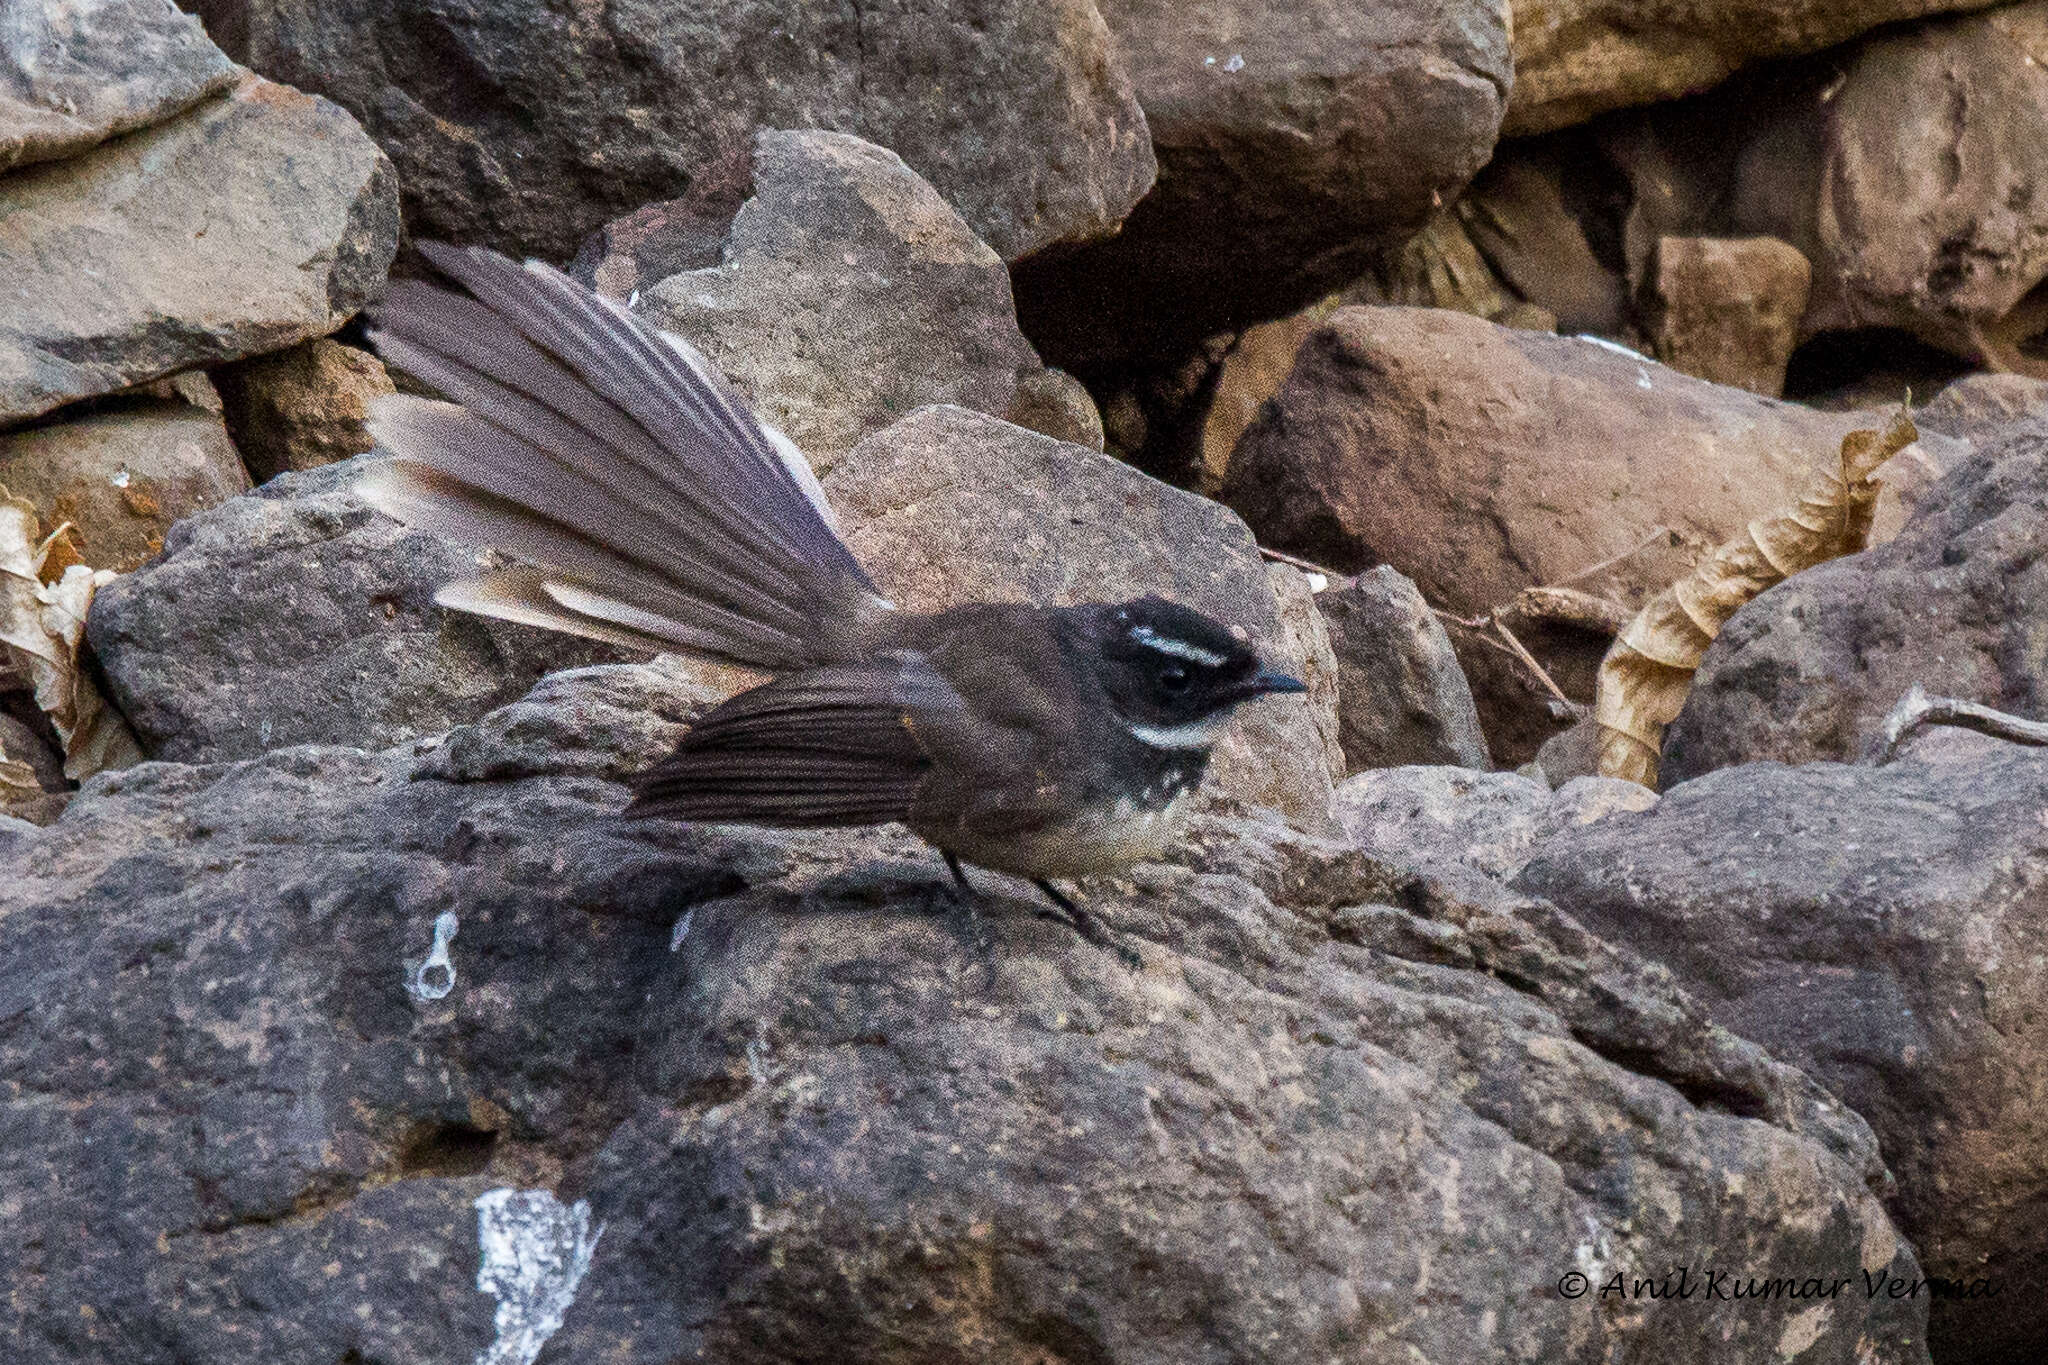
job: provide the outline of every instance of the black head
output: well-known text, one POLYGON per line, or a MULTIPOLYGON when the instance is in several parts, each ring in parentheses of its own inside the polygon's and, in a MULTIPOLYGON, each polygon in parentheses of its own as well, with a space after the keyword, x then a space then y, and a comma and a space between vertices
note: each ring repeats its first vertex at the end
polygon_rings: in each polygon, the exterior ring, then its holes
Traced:
POLYGON ((1239 703, 1267 693, 1305 691, 1300 681, 1266 668, 1256 649, 1209 616, 1154 596, 1094 609, 1091 616, 1100 680, 1112 706, 1139 737, 1158 747, 1181 748, 1205 747, 1217 737, 1231 710, 1239 703))

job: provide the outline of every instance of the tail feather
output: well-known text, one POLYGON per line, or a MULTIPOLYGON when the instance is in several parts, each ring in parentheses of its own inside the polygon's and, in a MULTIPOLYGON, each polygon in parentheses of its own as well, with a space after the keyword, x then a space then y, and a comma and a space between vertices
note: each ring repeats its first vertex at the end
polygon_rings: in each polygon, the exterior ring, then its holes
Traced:
POLYGON ((416 282, 399 282, 379 311, 373 339, 394 362, 460 401, 461 407, 397 395, 377 401, 370 427, 381 448, 398 457, 362 481, 364 498, 401 521, 468 543, 505 550, 539 571, 492 576, 446 589, 439 600, 452 607, 602 638, 688 649, 773 668, 820 663, 854 652, 863 626, 887 606, 833 530, 799 453, 775 441, 702 356, 537 262, 522 267, 486 251, 423 246, 430 260, 470 291, 470 298, 416 282))

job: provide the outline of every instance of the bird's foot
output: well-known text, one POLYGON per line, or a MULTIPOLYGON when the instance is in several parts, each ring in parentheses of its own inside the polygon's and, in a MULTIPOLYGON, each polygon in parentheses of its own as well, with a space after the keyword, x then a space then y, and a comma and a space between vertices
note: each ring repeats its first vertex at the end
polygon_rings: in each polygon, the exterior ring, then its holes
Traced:
POLYGON ((1057 909, 1039 908, 1037 912, 1040 917, 1062 923, 1091 943, 1113 953, 1133 972, 1142 970, 1143 960, 1139 953, 1119 940, 1095 917, 1045 879, 1035 879, 1034 884, 1057 909))

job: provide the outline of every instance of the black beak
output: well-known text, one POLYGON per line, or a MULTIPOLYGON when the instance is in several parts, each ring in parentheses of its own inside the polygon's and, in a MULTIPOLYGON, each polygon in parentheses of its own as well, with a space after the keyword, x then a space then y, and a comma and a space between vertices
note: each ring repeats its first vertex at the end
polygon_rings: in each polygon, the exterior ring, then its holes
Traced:
POLYGON ((1233 704, 1266 694, 1299 693, 1307 691, 1306 684, 1290 675, 1265 667, 1252 677, 1230 689, 1229 702, 1233 704))

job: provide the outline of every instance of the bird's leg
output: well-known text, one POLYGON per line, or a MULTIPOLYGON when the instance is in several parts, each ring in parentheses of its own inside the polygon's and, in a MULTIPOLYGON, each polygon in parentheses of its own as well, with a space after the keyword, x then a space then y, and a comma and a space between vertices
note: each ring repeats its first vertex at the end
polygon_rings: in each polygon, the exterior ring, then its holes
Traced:
MULTIPOLYGON (((949 850, 941 849, 941 853, 952 875, 955 885, 948 890, 956 919, 968 938, 986 958, 993 950, 993 941, 976 907, 976 893, 956 855, 949 850)), ((988 967, 993 971, 992 961, 988 967)))
POLYGON ((1045 879, 1034 879, 1034 885, 1062 912, 1059 916, 1042 909, 1038 912, 1043 918, 1060 920, 1086 940, 1114 953, 1133 971, 1140 970, 1143 964, 1140 955, 1128 946, 1117 941, 1097 919, 1045 879))

